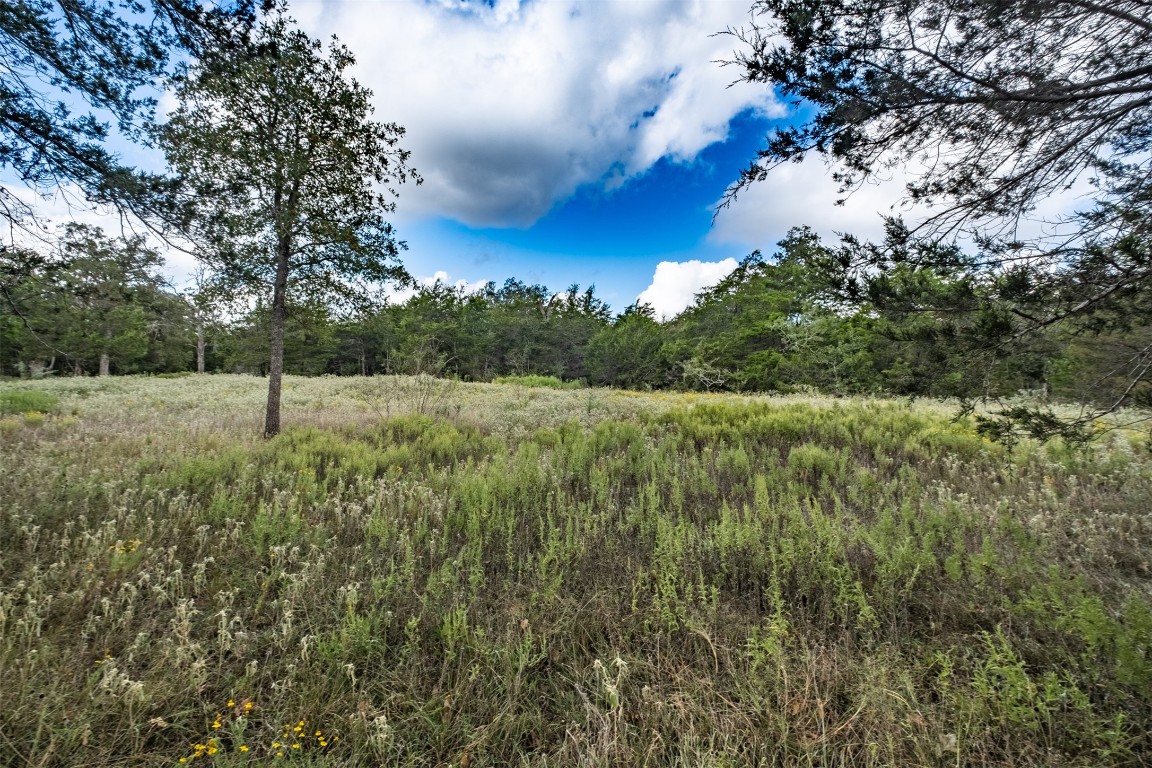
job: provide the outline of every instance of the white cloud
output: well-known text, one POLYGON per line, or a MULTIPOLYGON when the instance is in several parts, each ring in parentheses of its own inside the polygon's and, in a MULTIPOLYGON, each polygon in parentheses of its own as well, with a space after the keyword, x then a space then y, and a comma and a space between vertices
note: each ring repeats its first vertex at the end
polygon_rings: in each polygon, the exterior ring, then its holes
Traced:
POLYGON ((683 262, 662 261, 657 265, 650 284, 637 298, 637 302, 651 304, 658 318, 666 319, 673 317, 689 306, 697 293, 718 283, 739 265, 735 258, 727 258, 718 262, 703 262, 695 259, 683 262))
POLYGON ((402 189, 401 214, 441 214, 473 226, 528 226, 583 184, 640 175, 662 157, 689 162, 707 145, 726 138, 729 119, 748 108, 775 115, 784 113, 767 88, 745 84, 728 87, 735 75, 715 62, 732 56, 733 40, 713 34, 747 19, 748 0, 631 0, 627 2, 588 2, 584 0, 500 0, 491 7, 480 3, 402 1, 366 4, 330 1, 321 4, 293 3, 293 11, 309 31, 324 36, 334 32, 358 57, 356 77, 374 90, 378 119, 398 122, 409 131, 404 143, 425 180, 423 187, 402 189))
MULTIPOLYGON (((890 169, 888 178, 864 184, 845 196, 832 178, 832 169, 816 156, 803 163, 786 163, 772 170, 766 179, 743 191, 733 204, 718 215, 708 240, 715 243, 762 249, 767 253, 795 226, 809 225, 828 242, 835 242, 837 233, 853 234, 863 239, 880 240, 884 235, 883 216, 900 216, 911 225, 924 221, 933 210, 924 206, 915 207, 907 202, 905 186, 909 179, 918 177, 926 169, 916 164, 890 169)), ((1017 237, 1040 238, 1067 229, 1054 222, 1065 221, 1077 210, 1083 210, 1090 206, 1093 189, 1087 178, 1081 178, 1069 188, 1038 201, 1036 208, 1018 225, 1017 237)), ((971 241, 961 232, 961 242, 971 247, 971 241)))
POLYGON ((714 242, 762 249, 768 254, 791 227, 809 225, 828 241, 835 241, 837 232, 875 239, 883 236, 883 215, 908 214, 912 212, 899 204, 904 191, 902 178, 864 185, 849 195, 842 206, 835 203, 844 198, 826 165, 815 159, 799 164, 789 163, 772 170, 767 179, 743 191, 734 203, 719 214, 708 238, 714 242))

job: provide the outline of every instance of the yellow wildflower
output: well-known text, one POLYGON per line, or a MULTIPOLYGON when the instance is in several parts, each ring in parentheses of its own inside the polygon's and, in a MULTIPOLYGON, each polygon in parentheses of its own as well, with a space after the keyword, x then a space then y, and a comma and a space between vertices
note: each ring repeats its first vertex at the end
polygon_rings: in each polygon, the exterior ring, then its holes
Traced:
POLYGON ((239 751, 243 753, 244 752, 248 752, 250 748, 246 745, 242 745, 239 747, 239 751))

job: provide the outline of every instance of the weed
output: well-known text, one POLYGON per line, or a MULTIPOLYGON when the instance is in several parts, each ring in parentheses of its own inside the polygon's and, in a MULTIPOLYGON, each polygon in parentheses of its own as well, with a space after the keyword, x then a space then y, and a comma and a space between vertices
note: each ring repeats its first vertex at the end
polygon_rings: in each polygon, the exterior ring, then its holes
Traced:
POLYGON ((261 381, 241 376, 35 381, 77 417, 27 428, 24 413, 0 421, 0 485, 0 734, 0 764, 115 764, 486 765, 849 765, 1138 766, 1152 748, 1152 530, 1145 505, 1152 494, 1152 456, 1123 436, 1089 447, 990 444, 940 406, 867 401, 632 393, 450 383, 411 377, 287 380, 284 433, 260 442, 261 381))
POLYGON ((520 376, 502 376, 494 379, 492 383, 501 384, 509 384, 531 388, 562 389, 581 389, 587 387, 583 381, 575 380, 566 382, 555 376, 539 375, 522 375, 520 376))
POLYGON ((8 414, 55 413, 59 404, 59 398, 53 393, 40 390, 28 389, 12 389, 10 390, 0 390, 0 415, 8 414))

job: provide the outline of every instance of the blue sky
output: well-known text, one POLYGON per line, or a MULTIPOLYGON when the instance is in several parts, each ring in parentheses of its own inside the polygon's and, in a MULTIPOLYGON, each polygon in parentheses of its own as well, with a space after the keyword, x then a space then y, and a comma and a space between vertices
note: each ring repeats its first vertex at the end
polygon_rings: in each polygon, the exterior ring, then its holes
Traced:
POLYGON ((711 144, 692 160, 680 161, 662 158, 642 174, 613 189, 606 189, 603 179, 580 186, 571 196, 558 201, 543 217, 526 227, 471 226, 445 217, 431 217, 405 224, 401 233, 411 246, 405 260, 413 272, 426 276, 439 271, 466 282, 514 276, 528 282, 541 282, 559 291, 573 282, 597 286, 597 293, 619 312, 651 284, 655 266, 661 261, 714 263, 743 256, 747 251, 743 244, 709 242, 716 202, 760 146, 771 122, 748 111, 735 117, 727 140, 711 144))
MULTIPOLYGON (((846 207, 835 207, 838 194, 826 168, 816 161, 781 168, 713 219, 725 190, 760 148, 770 127, 796 119, 793 106, 780 103, 768 87, 737 82, 740 72, 721 63, 732 58, 740 42, 721 31, 748 24, 749 0, 290 0, 290 10, 305 30, 324 40, 335 34, 358 57, 354 76, 373 90, 377 120, 402 124, 408 132, 403 144, 426 183, 401 188, 393 223, 409 247, 403 260, 414 277, 472 287, 513 277, 561 291, 573 283, 596 286, 598 295, 618 311, 641 298, 667 318, 684 309, 698 290, 717 282, 754 248, 769 252, 792 226, 808 224, 830 238, 842 230, 866 236, 880 234, 880 217, 899 196, 899 179, 856 192, 846 207)), ((47 203, 47 215, 120 228, 94 212, 47 203)), ((177 282, 187 279, 196 266, 190 256, 173 253, 168 267, 177 282)), ((125 148, 126 160, 157 161, 136 148, 125 148)))
POLYGON ((512 277, 562 290, 572 283, 594 286, 617 312, 640 297, 668 317, 685 308, 695 292, 722 278, 738 259, 757 248, 769 251, 791 226, 809 224, 831 236, 836 230, 879 232, 877 201, 889 196, 868 190, 845 209, 835 209, 836 189, 818 161, 782 170, 778 181, 758 186, 713 221, 716 204, 775 124, 795 118, 767 87, 736 82, 740 72, 720 63, 733 57, 737 39, 716 33, 748 23, 750 0, 496 0, 487 3, 444 0, 295 0, 290 7, 305 29, 323 38, 335 33, 357 56, 356 77, 374 90, 378 118, 405 126, 413 163, 426 179, 421 188, 401 188, 394 222, 409 248, 404 261, 415 276, 471 286, 512 277))

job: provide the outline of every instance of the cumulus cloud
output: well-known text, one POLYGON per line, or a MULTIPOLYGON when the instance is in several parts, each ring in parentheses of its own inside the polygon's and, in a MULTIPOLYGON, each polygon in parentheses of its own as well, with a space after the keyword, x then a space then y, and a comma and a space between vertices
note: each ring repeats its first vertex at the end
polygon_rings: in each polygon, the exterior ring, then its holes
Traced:
MULTIPOLYGON (((803 163, 787 163, 771 171, 767 179, 743 191, 732 205, 720 212, 708 237, 711 243, 736 244, 749 249, 760 248, 767 252, 795 226, 809 225, 828 242, 835 242, 837 233, 853 234, 863 239, 880 240, 884 235, 883 216, 901 216, 910 226, 922 222, 933 212, 929 207, 911 205, 906 198, 906 183, 924 170, 915 164, 888 170, 885 178, 864 184, 847 195, 841 193, 828 165, 814 157, 803 163)), ((1055 222, 1066 221, 1075 211, 1089 208, 1093 189, 1089 180, 1083 177, 1069 188, 1039 201, 1027 218, 1019 222, 1016 237, 1041 238, 1063 229, 1055 222)), ((960 242, 972 245, 963 235, 960 242)))
POLYGON ((836 204, 843 197, 827 166, 818 161, 790 163, 774 169, 765 180, 744 191, 730 207, 720 212, 708 237, 714 243, 737 244, 750 249, 759 248, 768 252, 792 227, 806 225, 811 227, 827 240, 835 240, 836 233, 850 233, 865 238, 878 238, 883 236, 883 215, 917 214, 901 204, 904 180, 900 177, 862 186, 847 197, 843 205, 836 204))
POLYGON ((498 0, 495 4, 409 1, 367 4, 330 1, 292 6, 303 26, 318 35, 336 34, 358 57, 356 77, 374 90, 378 119, 398 122, 409 131, 404 143, 425 180, 423 187, 403 190, 402 212, 443 215, 473 226, 529 226, 584 183, 618 185, 648 169, 663 156, 688 163, 705 147, 726 137, 730 118, 749 108, 771 116, 785 113, 766 88, 744 84, 728 87, 735 76, 716 62, 731 57, 733 40, 714 33, 747 20, 748 0, 633 0, 629 2, 588 2, 584 0, 498 0))
POLYGON ((671 318, 689 306, 697 293, 718 283, 739 265, 735 258, 727 258, 717 262, 705 262, 695 259, 683 262, 663 261, 658 264, 653 275, 651 284, 639 295, 637 301, 651 305, 657 317, 664 319, 671 318))

